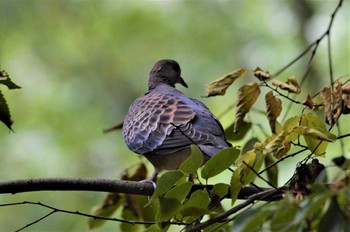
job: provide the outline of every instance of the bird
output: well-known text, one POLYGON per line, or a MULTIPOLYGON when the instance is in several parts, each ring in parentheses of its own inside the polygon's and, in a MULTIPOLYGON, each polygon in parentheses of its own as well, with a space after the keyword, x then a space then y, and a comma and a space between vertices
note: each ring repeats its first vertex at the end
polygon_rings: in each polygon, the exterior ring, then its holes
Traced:
POLYGON ((191 145, 195 145, 199 147, 204 156, 204 160, 207 160, 221 150, 233 146, 226 140, 223 127, 219 121, 202 102, 193 98, 187 96, 179 90, 175 88, 175 84, 180 84, 187 88, 188 86, 182 77, 180 65, 175 60, 169 59, 162 59, 155 63, 149 74, 148 81, 148 91, 143 95, 138 98, 132 103, 124 120, 122 132, 124 140, 128 148, 135 153, 143 155, 154 167, 155 171, 149 181, 155 183, 158 173, 163 170, 176 170, 191 154, 191 145))

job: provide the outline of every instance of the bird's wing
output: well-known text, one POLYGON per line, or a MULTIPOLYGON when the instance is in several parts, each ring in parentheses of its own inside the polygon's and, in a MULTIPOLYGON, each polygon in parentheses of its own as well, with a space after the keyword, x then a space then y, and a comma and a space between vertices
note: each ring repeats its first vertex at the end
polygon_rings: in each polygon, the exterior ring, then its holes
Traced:
POLYGON ((139 98, 132 104, 124 121, 123 134, 128 147, 135 152, 141 154, 157 151, 161 154, 169 153, 186 148, 193 142, 181 134, 176 128, 187 124, 195 117, 195 113, 191 106, 183 102, 173 94, 157 93, 150 93, 139 98))

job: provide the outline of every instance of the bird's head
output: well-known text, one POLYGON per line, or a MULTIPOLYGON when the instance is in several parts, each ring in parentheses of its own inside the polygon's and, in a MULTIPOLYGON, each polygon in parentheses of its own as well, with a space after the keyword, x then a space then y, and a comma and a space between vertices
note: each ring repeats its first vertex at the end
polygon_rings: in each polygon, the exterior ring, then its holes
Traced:
POLYGON ((150 72, 149 77, 148 85, 149 89, 155 88, 158 84, 163 83, 167 84, 173 87, 178 83, 182 85, 187 88, 188 86, 187 84, 181 76, 181 69, 178 63, 174 60, 168 59, 163 59, 165 60, 160 60, 156 62, 150 72))

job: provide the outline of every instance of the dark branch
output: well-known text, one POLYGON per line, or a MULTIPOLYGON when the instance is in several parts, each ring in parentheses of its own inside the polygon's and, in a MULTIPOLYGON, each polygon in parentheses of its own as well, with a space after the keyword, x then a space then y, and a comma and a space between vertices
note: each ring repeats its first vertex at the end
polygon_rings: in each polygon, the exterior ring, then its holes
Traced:
MULTIPOLYGON (((0 181, 0 194, 11 194, 27 192, 42 191, 85 191, 108 192, 114 192, 150 196, 154 193, 153 184, 145 182, 128 181, 118 180, 100 179, 66 178, 39 178, 37 179, 27 179, 8 181, 0 181)), ((238 199, 246 199, 252 195, 270 189, 268 188, 246 187, 241 190, 238 199)), ((213 185, 194 185, 190 193, 200 189, 212 189, 213 185)), ((281 193, 262 199, 265 201, 272 201, 281 199, 281 193)))

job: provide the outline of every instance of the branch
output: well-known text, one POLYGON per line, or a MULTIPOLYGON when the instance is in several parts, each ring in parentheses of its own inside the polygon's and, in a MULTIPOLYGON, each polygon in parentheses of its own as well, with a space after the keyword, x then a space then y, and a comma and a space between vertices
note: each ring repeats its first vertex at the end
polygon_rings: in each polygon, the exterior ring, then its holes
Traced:
MULTIPOLYGON (((42 191, 85 191, 108 192, 114 192, 131 194, 151 196, 154 191, 153 185, 151 183, 143 182, 119 180, 79 178, 39 178, 37 179, 25 179, 9 181, 0 181, 0 194, 11 194, 27 192, 42 191)), ((271 189, 269 188, 243 187, 237 199, 247 199, 252 195, 271 189)), ((213 185, 194 185, 191 190, 190 194, 195 191, 201 189, 212 189, 213 185)), ((281 193, 275 194, 263 199, 265 201, 272 201, 281 199, 281 193)))

